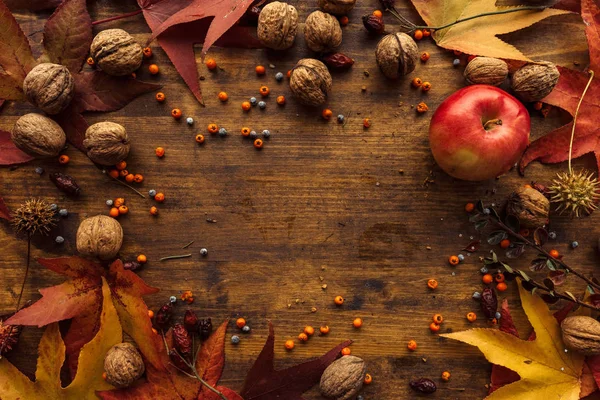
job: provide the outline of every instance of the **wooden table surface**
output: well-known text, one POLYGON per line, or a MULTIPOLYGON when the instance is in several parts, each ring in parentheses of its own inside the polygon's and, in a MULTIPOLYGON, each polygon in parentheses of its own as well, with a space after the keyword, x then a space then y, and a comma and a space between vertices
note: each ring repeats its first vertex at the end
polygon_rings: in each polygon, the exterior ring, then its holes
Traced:
MULTIPOLYGON (((438 338, 427 329, 433 313, 444 314, 443 332, 487 326, 482 317, 473 326, 464 319, 467 312, 480 309, 470 295, 481 288, 478 255, 485 255, 486 247, 456 268, 448 267, 447 257, 460 251, 475 233, 463 212, 464 203, 478 199, 498 203, 516 187, 534 180, 545 182, 567 165, 543 166, 535 162, 521 178, 515 170, 497 180, 480 183, 459 182, 444 174, 434 163, 428 144, 428 124, 433 111, 448 95, 463 86, 462 67, 452 68, 453 54, 435 46, 432 40, 419 41, 419 49, 431 53, 431 59, 401 81, 389 82, 377 69, 374 53, 377 40, 366 35, 359 16, 378 8, 377 0, 364 0, 352 11, 340 50, 357 61, 351 71, 333 74, 333 90, 327 107, 346 116, 346 124, 323 121, 318 110, 302 107, 293 100, 287 83, 276 83, 274 73, 290 69, 298 59, 311 55, 300 33, 293 49, 286 52, 213 48, 209 53, 223 69, 211 74, 200 61, 199 47, 196 53, 206 107, 199 106, 160 47, 153 43, 154 62, 160 66, 160 76, 151 77, 144 66, 138 79, 160 83, 168 100, 161 105, 150 92, 116 113, 86 115, 90 123, 107 120, 125 125, 132 141, 129 170, 144 175, 143 192, 153 188, 167 195, 159 217, 153 219, 147 211, 154 203, 105 178, 84 155, 72 147, 66 152, 73 161, 61 168, 55 160, 35 161, 15 169, 0 169, 1 194, 12 209, 30 197, 42 197, 70 211, 50 237, 33 242, 33 257, 75 255, 75 232, 80 221, 87 216, 107 214, 106 199, 125 197, 131 213, 119 219, 126 233, 120 256, 128 260, 143 252, 150 261, 138 274, 161 292, 145 299, 153 309, 186 289, 194 290, 193 310, 216 321, 244 316, 253 330, 236 346, 226 344, 227 362, 221 383, 238 390, 267 337, 267 319, 274 322, 276 337, 276 367, 289 366, 321 354, 347 338, 353 338, 352 353, 365 359, 375 382, 363 390, 366 399, 413 398, 407 382, 415 377, 430 377, 440 384, 432 398, 456 399, 484 398, 491 367, 475 347, 438 338), (84 192, 77 201, 67 198, 48 181, 48 172, 63 171, 75 177, 84 192), (332 333, 285 352, 283 341, 297 336, 305 325, 329 325, 332 333), (261 84, 270 85, 271 93, 266 110, 242 113, 240 102, 256 95, 261 84), (242 126, 273 132, 262 151, 257 151, 237 133, 242 126), (212 121, 230 130, 228 138, 211 137, 200 147, 193 140, 212 121), (169 117, 174 106, 196 120, 192 128, 169 117), (415 75, 431 82, 433 87, 427 95, 409 86, 415 75), (192 258, 160 262, 159 257, 192 252, 192 258), (257 77, 253 66, 274 64, 265 77, 257 77), (413 106, 425 100, 431 111, 417 116, 413 106), (355 331, 350 324, 355 316, 364 318, 364 328, 355 331), (429 278, 436 278, 441 286, 432 293, 425 284, 429 278), (408 352, 405 344, 411 339, 418 341, 418 352, 408 352), (285 94, 289 102, 282 108, 274 102, 277 95, 285 94), (159 160, 153 153, 157 145, 166 148, 166 156, 159 160), (443 370, 451 371, 453 379, 443 384, 439 378, 443 370), (224 89, 230 100, 221 105, 216 94, 224 89), (345 296, 344 307, 334 307, 333 296, 345 296), (368 131, 362 128, 362 119, 369 116, 374 124, 368 131), (67 242, 56 246, 53 238, 60 233, 67 242), (39 165, 47 171, 40 177, 33 170, 39 165), (198 252, 203 246, 210 252, 205 259, 198 252), (186 251, 181 248, 190 241, 195 241, 186 251)), ((589 62, 583 27, 578 14, 550 18, 530 28, 502 37, 533 59, 550 61, 572 68, 582 68, 589 62)), ((590 273, 596 265, 597 214, 585 219, 551 218, 558 236, 556 247, 578 269, 590 273), (569 243, 576 238, 581 246, 569 251, 569 243)), ((16 238, 10 225, 0 224, 1 312, 14 309, 26 262, 26 241, 16 238)), ((32 377, 41 329, 27 328, 10 360, 32 377)), ((39 289, 62 282, 62 278, 34 263, 23 297, 27 300, 39 299, 39 289)), ((102 0, 88 4, 93 20, 136 10, 135 1, 102 0)), ((104 24, 101 28, 123 28, 145 43, 150 33, 141 14, 128 19, 104 24)), ((0 114, 0 128, 9 130, 19 116, 34 110, 29 104, 6 103, 0 114)), ((39 30, 48 14, 21 14, 16 16, 35 44, 41 41, 39 30)), ((558 111, 545 119, 532 113, 532 140, 562 124, 558 111)), ((525 317, 519 307, 515 285, 500 296, 508 298, 523 334, 527 333, 525 317)), ((289 1, 298 8, 301 21, 316 8, 317 1, 289 1)), ((408 1, 398 1, 401 12, 416 23, 418 16, 408 1)), ((567 285, 573 292, 585 289, 573 279, 567 285)), ((576 165, 595 166, 591 157, 583 157, 576 165)), ((388 32, 398 30, 389 14, 386 18, 388 32)), ((306 399, 320 399, 316 388, 306 394, 306 399)), ((523 266, 535 255, 530 254, 514 264, 523 266)), ((186 307, 179 303, 176 315, 181 316, 186 307)))

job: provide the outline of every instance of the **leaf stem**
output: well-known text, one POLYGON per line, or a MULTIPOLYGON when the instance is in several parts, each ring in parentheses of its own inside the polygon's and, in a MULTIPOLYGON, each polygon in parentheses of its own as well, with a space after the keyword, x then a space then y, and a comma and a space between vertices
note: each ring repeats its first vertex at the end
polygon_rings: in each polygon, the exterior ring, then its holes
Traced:
POLYGON ((188 254, 180 255, 176 255, 164 257, 159 259, 159 261, 163 261, 173 259, 178 259, 190 257, 193 255, 190 253, 188 254))
POLYGON ((571 165, 572 159, 572 153, 574 137, 577 119, 579 112, 579 110, 587 91, 594 77, 594 70, 589 70, 590 77, 578 103, 574 116, 572 129, 569 148, 569 153, 568 164, 569 174, 572 175, 572 169, 571 165))
POLYGON ((131 186, 123 182, 118 179, 113 177, 106 173, 106 169, 101 171, 115 181, 127 187, 138 194, 140 196, 143 198, 145 198, 145 196, 140 192, 131 186))
POLYGON ((143 11, 144 10, 141 9, 128 13, 107 18, 105 19, 94 21, 93 20, 92 25, 96 25, 105 23, 130 17, 137 15, 143 12, 143 11))

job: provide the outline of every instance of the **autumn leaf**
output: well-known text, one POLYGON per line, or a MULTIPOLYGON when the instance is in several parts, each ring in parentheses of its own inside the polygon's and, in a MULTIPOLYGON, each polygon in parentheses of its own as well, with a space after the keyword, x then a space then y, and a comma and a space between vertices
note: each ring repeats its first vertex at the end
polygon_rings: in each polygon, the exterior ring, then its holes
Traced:
MULTIPOLYGON (((588 153, 594 153, 600 172, 600 127, 597 122, 600 105, 600 76, 596 76, 592 81, 580 107, 573 143, 572 158, 577 158, 588 153)), ((567 160, 569 156, 569 145, 572 132, 573 121, 549 133, 533 142, 525 152, 520 162, 520 170, 522 174, 525 167, 533 161, 538 160, 543 163, 557 163, 567 160)), ((590 77, 587 72, 581 72, 558 66, 560 73, 559 81, 553 91, 541 101, 563 109, 574 117, 578 103, 590 77)), ((600 74, 600 8, 594 0, 581 0, 581 16, 586 26, 585 30, 589 47, 590 59, 589 69, 600 74)))
POLYGON ((440 335, 440 336, 457 340, 476 346, 482 351, 488 361, 508 368, 518 373, 521 379, 500 388, 486 398, 491 400, 520 398, 524 400, 550 398, 557 393, 561 393, 561 398, 565 400, 579 400, 581 385, 580 379, 582 372, 584 357, 574 352, 564 352, 565 347, 562 338, 560 326, 542 299, 528 292, 519 283, 519 288, 522 306, 536 333, 536 338, 532 341, 522 340, 510 334, 493 329, 473 329, 461 332, 440 335))
POLYGON ((274 330, 272 325, 269 321, 269 335, 263 349, 247 375, 240 395, 246 400, 274 400, 278 399, 295 400, 302 400, 302 394, 318 383, 323 372, 339 355, 342 348, 349 346, 353 341, 345 341, 317 359, 281 370, 274 370, 274 330))
POLYGON ((27 74, 36 64, 27 38, 24 34, 8 7, 0 0, 0 98, 7 100, 24 100, 24 95, 22 89, 22 83, 27 74))
MULTIPOLYGON (((517 60, 530 60, 513 46, 499 39, 497 35, 513 32, 527 27, 548 17, 568 13, 567 11, 551 9, 546 9, 542 11, 532 10, 496 15, 486 16, 459 23, 444 29, 435 30, 432 35, 437 44, 444 48, 460 51, 469 54, 517 60)), ((413 4, 427 25, 431 27, 441 26, 474 15, 507 9, 496 7, 495 0, 412 0, 413 4)))
POLYGON ((37 11, 49 9, 57 7, 61 2, 63 0, 5 0, 5 3, 11 11, 22 10, 37 11))
POLYGON ((35 382, 32 381, 4 358, 0 360, 0 396, 3 400, 20 399, 46 399, 50 400, 71 399, 93 399, 97 390, 105 390, 112 387, 102 379, 104 355, 111 347, 122 341, 122 332, 116 310, 112 303, 110 290, 107 282, 103 277, 101 286, 102 296, 102 311, 100 317, 100 327, 93 339, 83 346, 79 355, 79 367, 76 375, 72 382, 66 387, 62 389, 60 374, 65 356, 65 346, 59 330, 58 323, 53 323, 47 327, 38 347, 38 358, 35 382))
POLYGON ((15 146, 11 139, 11 133, 0 129, 0 165, 13 165, 18 164, 25 163, 34 159, 34 157, 28 155, 19 149, 15 146))
POLYGON ((0 198, 0 218, 7 220, 11 220, 12 218, 10 215, 10 211, 8 207, 6 205, 1 196, 0 198))

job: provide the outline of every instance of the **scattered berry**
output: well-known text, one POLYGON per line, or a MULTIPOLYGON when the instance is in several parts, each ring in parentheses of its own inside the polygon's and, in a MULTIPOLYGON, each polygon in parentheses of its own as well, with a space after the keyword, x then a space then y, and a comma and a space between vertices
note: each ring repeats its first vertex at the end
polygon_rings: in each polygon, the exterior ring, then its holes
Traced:
POLYGON ((344 115, 340 114, 337 117, 337 122, 340 123, 344 123, 345 118, 344 115))
POLYGON ((236 326, 239 328, 243 328, 246 324, 246 320, 243 318, 238 318, 236 321, 236 326))
POLYGON ((483 283, 488 284, 492 283, 493 281, 493 277, 490 273, 483 275, 482 279, 483 283))
POLYGON ((295 346, 295 344, 293 340, 287 340, 284 345, 287 350, 292 350, 295 346))
POLYGON ((266 102, 262 101, 259 101, 258 103, 258 107, 261 109, 265 109, 266 107, 266 102))
POLYGON ((241 106, 244 112, 245 110, 246 112, 250 110, 251 108, 251 103, 246 101, 244 102, 243 102, 241 106))
POLYGON ((465 260, 465 256, 462 254, 458 254, 458 256, 457 256, 460 262, 463 262, 465 260))
POLYGON ((330 331, 330 330, 329 326, 325 325, 319 328, 321 335, 327 335, 330 331))
POLYGON ((423 37, 423 31, 419 29, 416 29, 413 35, 415 40, 421 40, 423 37))
POLYGON ((367 385, 371 384, 373 380, 372 376, 371 375, 367 373, 365 376, 364 380, 364 384, 367 385))
POLYGON ((148 193, 150 197, 155 197, 156 193, 157 194, 156 190, 152 189, 148 191, 148 193))
POLYGON ((411 81, 411 85, 416 88, 421 86, 423 82, 421 78, 417 77, 416 77, 411 81))
POLYGON ((223 91, 218 94, 219 101, 220 100, 222 102, 226 102, 228 99, 228 94, 225 92, 223 91))
POLYGON ((250 130, 249 137, 252 139, 256 139, 258 136, 257 132, 253 130, 251 132, 250 130))
POLYGON ((576 241, 574 241, 571 243, 571 247, 574 249, 578 247, 579 245, 580 244, 576 241))
POLYGON ((433 279, 429 279, 427 283, 427 285, 430 289, 434 290, 438 287, 438 283, 437 280, 433 279))
POLYGON ((35 173, 39 175, 42 175, 44 173, 44 169, 41 167, 36 167, 35 169, 35 173))
POLYGON ((219 130, 217 124, 212 123, 207 126, 208 133, 214 134, 218 132, 219 130))
POLYGON ((177 300, 176 296, 170 296, 169 300, 171 304, 172 303, 176 303, 177 301, 177 300))
POLYGON ((496 320, 500 320, 502 315, 501 314, 500 312, 496 312, 495 314, 495 318, 496 320))
POLYGON ((363 121, 363 126, 366 130, 367 129, 371 127, 371 122, 370 118, 364 118, 363 121))
POLYGON ((253 146, 257 149, 261 149, 263 147, 264 143, 261 139, 258 138, 254 141, 253 146))
POLYGON ((474 312, 470 312, 466 314, 466 317, 469 322, 475 322, 477 318, 476 314, 474 312))
POLYGON ((481 299, 481 293, 477 291, 475 291, 472 296, 473 299, 481 299))
POLYGON ((257 67, 256 65, 255 71, 257 75, 264 75, 266 72, 265 66, 259 65, 257 67))
POLYGON ((159 214, 159 210, 158 209, 156 206, 152 206, 150 209, 150 214, 154 216, 158 215, 159 214))
POLYGON ((250 326, 246 325, 242 328, 242 331, 245 333, 249 333, 251 329, 250 326))
POLYGON ((264 130, 263 129, 262 134, 264 138, 268 138, 272 135, 271 134, 269 130, 264 130))
POLYGON ((283 73, 282 72, 278 72, 277 74, 276 72, 275 79, 279 82, 283 81, 284 77, 283 73))
POLYGON ((249 101, 252 106, 256 106, 258 103, 258 101, 256 97, 251 97, 249 100, 249 101))
POLYGON ((505 277, 503 273, 498 273, 495 275, 495 279, 496 283, 500 283, 505 281, 505 277))
POLYGON ((199 144, 200 144, 204 143, 205 139, 204 135, 200 134, 199 134, 195 136, 195 141, 199 144))
POLYGON ((450 373, 448 371, 444 371, 441 376, 441 379, 444 381, 448 381, 450 378, 450 373))
POLYGON ((332 116, 332 111, 329 109, 324 109, 322 112, 322 117, 326 120, 330 120, 332 116))
POLYGON ((70 159, 68 155, 61 155, 58 160, 59 164, 64 165, 69 163, 70 159))
POLYGON ((308 341, 308 335, 305 333, 303 332, 298 335, 298 339, 299 341, 304 342, 308 341))
POLYGON ((59 212, 59 216, 63 217, 67 217, 68 215, 68 210, 66 209, 60 209, 59 212))
POLYGON ((423 52, 420 57, 420 60, 423 62, 427 62, 430 58, 430 54, 427 52, 423 52))
POLYGON ((141 264, 145 264, 147 261, 147 257, 143 254, 141 254, 137 256, 137 262, 141 264))
POLYGON ((556 239, 557 235, 556 232, 552 231, 553 232, 549 232, 549 238, 553 240, 556 239))
POLYGON ((475 208, 475 205, 472 203, 467 203, 465 206, 465 211, 469 213, 473 212, 475 208))
POLYGON ((146 47, 143 49, 143 53, 144 57, 149 58, 152 56, 152 49, 150 47, 146 47))
POLYGON ((112 207, 113 205, 113 200, 109 199, 107 200, 105 201, 107 202, 105 202, 108 207, 112 207))
POLYGON ((57 244, 61 244, 64 243, 65 240, 64 237, 60 236, 56 236, 55 241, 57 244))
POLYGON ((440 314, 435 314, 432 319, 434 320, 432 321, 439 325, 443 323, 444 320, 442 315, 440 314))
POLYGON ((156 156, 160 158, 164 157, 165 153, 165 149, 161 147, 157 147, 155 150, 155 152, 156 156))
POLYGON ((436 333, 434 332, 438 332, 440 329, 440 325, 435 323, 436 322, 432 322, 429 326, 430 331, 436 333))
POLYGON ((460 66, 460 59, 454 59, 453 62, 453 66, 456 67, 460 66))
POLYGON ((412 351, 415 351, 417 348, 417 342, 413 340, 410 340, 407 345, 407 348, 412 351))
POLYGON ((431 83, 429 82, 423 82, 423 84, 421 86, 421 90, 425 92, 429 91, 431 88, 431 83))
POLYGON ((86 61, 87 64, 91 66, 94 66, 95 64, 95 62, 92 57, 88 57, 86 61))
POLYGON ((453 255, 449 257, 448 261, 450 264, 450 265, 454 266, 458 265, 460 261, 458 257, 459 256, 453 255))
POLYGON ((171 113, 172 117, 177 120, 179 120, 181 118, 182 114, 181 110, 176 108, 171 111, 171 113))
POLYGON ((346 347, 341 350, 342 357, 343 356, 347 356, 351 354, 351 349, 348 347, 346 347))
POLYGON ((50 208, 52 211, 56 211, 58 209, 58 205, 54 203, 53 202, 50 206, 50 208))
POLYGON ((267 97, 270 93, 270 89, 266 86, 261 86, 259 90, 260 93, 262 97, 267 97))
POLYGON ((276 101, 278 105, 285 105, 286 101, 285 97, 283 95, 276 97, 276 101))
POLYGON ((200 254, 203 256, 207 256, 208 254, 208 250, 205 248, 201 248, 200 250, 200 254))
POLYGON ((156 201, 160 203, 164 202, 165 198, 165 195, 162 193, 157 193, 154 197, 155 201, 156 201))
POLYGON ((154 64, 150 64, 152 65, 149 65, 148 69, 151 75, 157 75, 159 73, 159 69, 158 65, 154 64))
POLYGON ((306 335, 310 336, 314 335, 315 331, 313 327, 311 326, 306 326, 303 331, 306 335))
POLYGON ((235 345, 239 344, 240 342, 240 337, 236 335, 233 335, 231 338, 231 343, 235 345))
POLYGON ((551 249, 553 250, 550 250, 549 254, 551 257, 556 259, 560 257, 560 253, 555 249, 551 249))
POLYGON ((343 297, 338 295, 334 299, 334 303, 339 306, 343 304, 344 303, 344 299, 343 297))
POLYGON ((353 322, 353 327, 358 329, 362 327, 363 321, 361 318, 355 318, 353 322))
POLYGON ((419 102, 416 107, 416 111, 419 113, 425 113, 427 110, 428 112, 428 107, 426 103, 422 102, 419 102))
POLYGON ((339 20, 341 26, 347 26, 349 23, 349 18, 346 16, 342 16, 339 20))
POLYGON ((109 216, 116 218, 120 215, 119 210, 117 207, 112 207, 109 212, 109 216))
POLYGON ((215 70, 217 68, 217 64, 215 60, 211 58, 206 61, 206 65, 209 70, 215 70))
POLYGON ((218 132, 219 135, 223 137, 227 135, 228 133, 228 131, 224 128, 220 128, 218 132))
POLYGON ((186 123, 189 125, 193 125, 194 121, 192 117, 188 117, 186 120, 186 123))
POLYGON ((507 284, 505 282, 501 282, 496 285, 496 289, 501 292, 506 291, 507 289, 507 284))
POLYGON ((510 245, 510 241, 509 239, 505 239, 500 242, 500 247, 503 249, 507 249, 510 245))

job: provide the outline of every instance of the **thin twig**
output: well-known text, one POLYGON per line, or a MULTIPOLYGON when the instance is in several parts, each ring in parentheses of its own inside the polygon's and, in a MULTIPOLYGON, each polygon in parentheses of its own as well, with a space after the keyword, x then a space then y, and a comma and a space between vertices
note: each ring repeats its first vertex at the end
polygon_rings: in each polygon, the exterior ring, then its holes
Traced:
POLYGON ((572 174, 571 162, 572 160, 572 153, 574 137, 577 119, 579 112, 580 107, 583 101, 585 95, 594 77, 594 70, 589 70, 590 77, 578 103, 574 116, 572 129, 569 148, 569 153, 568 164, 569 174, 572 174))
POLYGON ((182 247, 182 249, 186 249, 188 247, 192 244, 194 243, 194 241, 190 241, 189 243, 182 247))
POLYGON ((131 17, 139 14, 143 12, 143 11, 144 10, 140 9, 129 13, 111 17, 105 19, 94 21, 93 20, 92 25, 96 25, 121 19, 131 17))
POLYGON ((145 198, 145 196, 140 192, 131 186, 123 182, 118 179, 113 177, 108 174, 107 175, 105 170, 103 170, 103 174, 104 173, 112 179, 117 182, 127 187, 135 192, 140 196, 143 198, 145 198))
MULTIPOLYGON (((557 290, 547 288, 547 287, 531 279, 527 281, 527 282, 539 289, 544 291, 555 297, 569 301, 575 303, 579 305, 596 311, 600 311, 600 308, 590 304, 580 301, 580 300, 556 291, 557 290)), ((519 272, 516 268, 514 271, 519 272)))
POLYGON ((163 261, 173 259, 178 259, 190 257, 192 256, 191 252, 190 254, 178 255, 169 256, 159 259, 159 261, 163 261))

